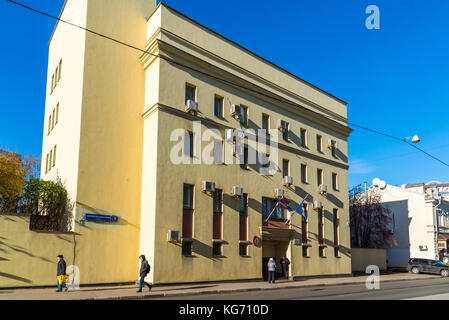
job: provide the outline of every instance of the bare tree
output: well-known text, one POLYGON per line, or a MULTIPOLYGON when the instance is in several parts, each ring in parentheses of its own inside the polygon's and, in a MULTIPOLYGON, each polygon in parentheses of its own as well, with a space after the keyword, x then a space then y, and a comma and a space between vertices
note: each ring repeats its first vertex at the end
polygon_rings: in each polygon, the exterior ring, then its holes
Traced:
POLYGON ((378 189, 374 188, 369 188, 366 193, 360 193, 350 199, 350 217, 351 247, 354 248, 385 248, 389 247, 393 236, 392 227, 392 211, 381 204, 381 195, 378 189))

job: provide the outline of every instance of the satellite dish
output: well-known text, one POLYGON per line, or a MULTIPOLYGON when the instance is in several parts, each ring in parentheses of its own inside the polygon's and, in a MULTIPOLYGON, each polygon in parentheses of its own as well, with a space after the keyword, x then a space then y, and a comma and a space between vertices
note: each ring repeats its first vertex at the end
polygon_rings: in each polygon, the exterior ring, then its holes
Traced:
POLYGON ((379 186, 379 188, 383 190, 384 189, 385 189, 387 185, 385 181, 380 181, 379 186))
POLYGON ((381 181, 379 178, 375 178, 374 180, 373 178, 372 184, 375 186, 379 186, 379 185, 381 181))

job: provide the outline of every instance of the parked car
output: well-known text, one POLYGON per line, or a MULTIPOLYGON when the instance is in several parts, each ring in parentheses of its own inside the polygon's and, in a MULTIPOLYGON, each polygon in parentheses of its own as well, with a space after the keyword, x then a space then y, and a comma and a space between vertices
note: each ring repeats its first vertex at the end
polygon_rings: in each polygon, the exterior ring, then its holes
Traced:
POLYGON ((449 266, 445 264, 438 260, 423 259, 417 258, 410 258, 407 264, 407 270, 412 273, 417 274, 422 273, 426 273, 439 274, 443 277, 449 276, 449 266))

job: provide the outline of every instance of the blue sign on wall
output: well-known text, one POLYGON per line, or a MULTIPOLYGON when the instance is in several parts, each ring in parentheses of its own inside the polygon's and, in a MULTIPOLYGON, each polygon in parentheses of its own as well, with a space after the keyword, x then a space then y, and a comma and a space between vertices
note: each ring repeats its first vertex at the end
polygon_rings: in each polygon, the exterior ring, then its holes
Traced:
POLYGON ((108 222, 118 222, 118 216, 105 215, 95 214, 87 214, 87 213, 83 215, 83 219, 87 221, 108 222))

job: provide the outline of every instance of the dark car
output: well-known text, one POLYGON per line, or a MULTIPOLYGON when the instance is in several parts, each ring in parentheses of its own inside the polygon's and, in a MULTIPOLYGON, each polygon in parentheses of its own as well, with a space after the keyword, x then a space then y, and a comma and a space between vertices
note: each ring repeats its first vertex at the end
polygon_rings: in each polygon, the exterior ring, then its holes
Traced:
POLYGON ((421 273, 426 273, 439 274, 444 277, 449 276, 449 266, 445 264, 438 260, 423 259, 415 258, 410 258, 407 264, 407 270, 412 273, 416 274, 421 273))

